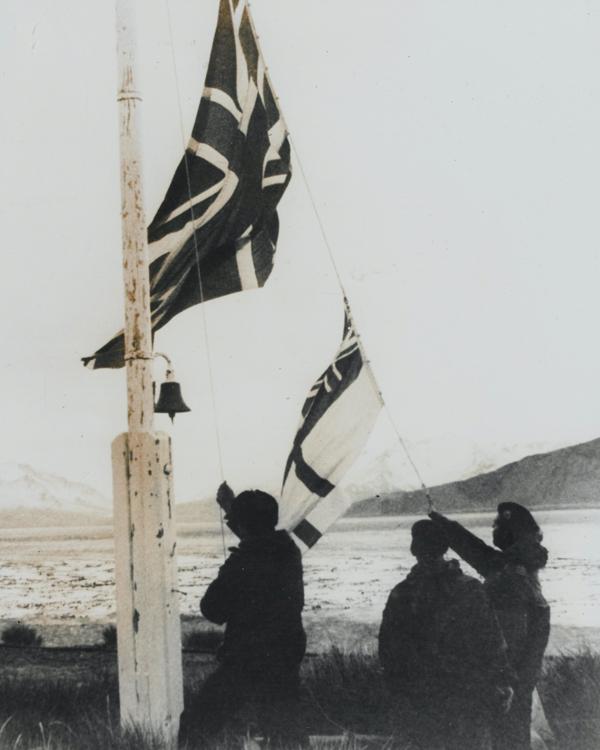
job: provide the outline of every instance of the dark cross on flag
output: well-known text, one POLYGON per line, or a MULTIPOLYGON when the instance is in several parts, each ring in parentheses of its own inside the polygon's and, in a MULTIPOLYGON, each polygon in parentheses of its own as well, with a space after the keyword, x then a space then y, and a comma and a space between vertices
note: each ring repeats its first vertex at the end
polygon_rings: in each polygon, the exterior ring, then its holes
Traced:
POLYGON ((345 301, 344 332, 342 342, 333 362, 314 384, 302 408, 301 419, 285 469, 280 507, 280 526, 289 530, 307 547, 313 546, 332 523, 344 513, 348 506, 346 499, 335 487, 360 453, 372 430, 383 404, 380 393, 355 331, 347 302, 345 301))

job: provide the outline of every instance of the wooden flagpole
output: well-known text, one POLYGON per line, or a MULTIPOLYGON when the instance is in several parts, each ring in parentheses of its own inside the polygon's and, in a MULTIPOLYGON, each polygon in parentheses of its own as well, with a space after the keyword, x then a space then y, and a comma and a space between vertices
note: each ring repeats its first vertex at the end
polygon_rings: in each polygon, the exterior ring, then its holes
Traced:
POLYGON ((121 722, 123 726, 138 725, 145 731, 162 735, 169 743, 176 742, 183 703, 181 641, 177 589, 176 537, 173 508, 171 445, 169 435, 154 432, 153 362, 150 308, 150 290, 146 223, 144 210, 141 174, 140 112, 141 98, 136 85, 135 54, 135 0, 116 0, 117 9, 118 99, 120 135, 123 258, 125 295, 125 356, 127 372, 128 431, 115 439, 112 446, 115 536, 115 568, 121 722))

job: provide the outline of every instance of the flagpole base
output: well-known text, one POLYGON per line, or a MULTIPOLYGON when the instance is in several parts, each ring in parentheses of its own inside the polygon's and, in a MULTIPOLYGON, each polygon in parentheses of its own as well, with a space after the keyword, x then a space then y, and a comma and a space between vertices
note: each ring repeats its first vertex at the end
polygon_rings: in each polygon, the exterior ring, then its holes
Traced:
POLYGON ((171 444, 168 434, 154 432, 128 432, 117 437, 112 444, 115 540, 115 574, 117 609, 118 658, 121 721, 123 727, 137 726, 171 744, 176 743, 183 704, 183 688, 181 638, 177 585, 176 533, 173 507, 171 444))

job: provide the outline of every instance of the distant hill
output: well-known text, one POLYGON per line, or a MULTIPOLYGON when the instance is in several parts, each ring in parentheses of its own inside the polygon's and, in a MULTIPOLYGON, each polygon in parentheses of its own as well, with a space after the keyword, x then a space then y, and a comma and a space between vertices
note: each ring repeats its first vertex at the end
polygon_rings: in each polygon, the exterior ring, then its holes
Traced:
POLYGON ((72 482, 59 476, 37 471, 26 464, 12 464, 0 465, 0 528, 103 525, 112 523, 112 502, 94 489, 84 483, 72 482))
POLYGON ((57 528, 78 527, 111 526, 113 522, 112 515, 91 513, 73 513, 56 510, 35 510, 28 508, 21 508, 12 510, 0 510, 0 529, 19 528, 57 528))
POLYGON ((466 480, 484 473, 488 473, 528 456, 545 453, 567 447, 568 443, 550 442, 545 441, 526 444, 494 443, 481 444, 463 437, 449 434, 444 436, 407 443, 404 448, 397 442, 392 445, 388 444, 385 450, 378 449, 377 444, 369 445, 344 477, 340 485, 353 501, 384 494, 395 493, 400 488, 408 490, 416 489, 413 462, 431 486, 466 480), (409 449, 410 460, 404 449, 409 449))
POLYGON ((175 518, 177 523, 196 523, 219 522, 220 518, 220 510, 214 497, 213 496, 185 503, 175 503, 175 518))
MULTIPOLYGON (((498 503, 511 500, 521 502, 532 508, 600 507, 600 438, 586 443, 530 456, 485 473, 463 480, 431 487, 431 492, 436 508, 444 512, 492 510, 498 503)), ((0 464, 0 528, 94 526, 112 524, 112 501, 87 485, 35 470, 24 464, 0 464)), ((423 491, 391 490, 354 502, 346 516, 372 516, 422 513, 427 504, 423 491)), ((220 516, 214 497, 205 497, 194 501, 174 505, 177 523, 219 522, 220 516)))
MULTIPOLYGON (((589 442, 545 453, 530 456, 504 466, 494 471, 478 475, 468 479, 449 483, 430 488, 432 498, 437 509, 444 512, 492 510, 502 501, 518 501, 532 508, 600 507, 600 438, 589 442)), ((426 505, 425 493, 421 490, 406 492, 398 490, 370 497, 355 503, 346 514, 352 516, 365 516, 413 514, 422 512, 426 505)))
MULTIPOLYGON (((175 517, 177 523, 195 523, 220 522, 221 517, 219 505, 216 502, 216 497, 214 495, 206 497, 200 498, 188 502, 175 504, 175 517)), ((277 492, 267 487, 265 491, 277 497, 277 492)))

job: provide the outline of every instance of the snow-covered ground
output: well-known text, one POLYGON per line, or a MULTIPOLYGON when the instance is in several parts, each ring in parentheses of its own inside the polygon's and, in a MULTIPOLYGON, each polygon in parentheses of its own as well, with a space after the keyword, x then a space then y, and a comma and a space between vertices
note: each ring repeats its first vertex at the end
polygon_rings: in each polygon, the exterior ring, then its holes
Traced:
MULTIPOLYGON (((18 619, 41 623, 52 621, 72 625, 77 629, 82 618, 91 626, 115 619, 113 539, 109 527, 85 531, 85 537, 79 536, 77 530, 6 530, 0 533, 0 621, 18 619)), ((414 562, 409 552, 410 527, 415 518, 344 518, 305 556, 306 620, 316 625, 335 621, 336 627, 368 625, 371 633, 378 623, 390 588, 404 577, 414 562)), ((550 554, 549 564, 541 574, 544 592, 551 604, 553 625, 562 628, 591 628, 600 631, 600 510, 569 510, 537 513, 550 554)), ((218 525, 188 525, 180 529, 178 545, 180 604, 182 614, 197 614, 200 597, 223 561, 224 545, 218 525)), ((471 514, 459 518, 487 541, 491 539, 491 514, 471 514)), ((233 545, 236 539, 229 534, 225 539, 225 546, 233 545)))

